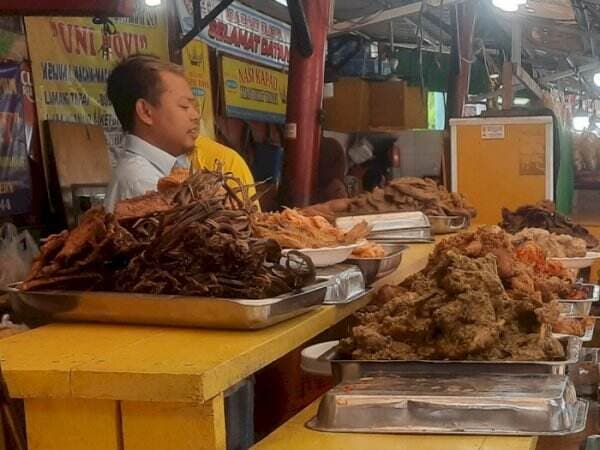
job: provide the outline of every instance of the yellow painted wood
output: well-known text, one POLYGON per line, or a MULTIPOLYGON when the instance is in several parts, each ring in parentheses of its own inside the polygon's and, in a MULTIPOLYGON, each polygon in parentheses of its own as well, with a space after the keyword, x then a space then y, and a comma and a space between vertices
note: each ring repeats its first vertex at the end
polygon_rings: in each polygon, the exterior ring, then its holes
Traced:
MULTIPOLYGON (((231 331, 90 324, 55 324, 0 341, 0 360, 10 393, 15 397, 46 397, 199 403, 214 397, 244 378, 296 348, 351 314, 368 302, 369 296, 348 305, 336 306, 324 306, 314 311, 264 330, 252 331, 231 331)), ((429 243, 411 246, 405 255, 401 268, 386 281, 395 283, 424 267, 432 247, 429 243)))
POLYGON ((226 446, 224 407, 223 394, 221 394, 201 405, 196 405, 177 403, 123 402, 121 407, 123 422, 123 436, 124 450, 207 450, 211 449, 224 450, 226 446))
POLYGON ((25 404, 28 446, 28 450, 123 450, 121 443, 120 416, 117 402, 112 401, 60 399, 26 399, 25 404))
POLYGON ((520 175, 520 162, 526 163, 536 158, 541 159, 542 167, 545 160, 545 132, 546 124, 504 124, 505 139, 482 139, 482 125, 456 125, 457 153, 457 190, 464 195, 479 211, 473 223, 482 224, 497 224, 501 219, 501 208, 506 207, 513 210, 520 206, 537 202, 546 199, 546 175, 520 175))
POLYGON ((311 430, 305 427, 305 423, 315 416, 318 407, 319 399, 253 447, 254 450, 303 450, 307 449, 348 450, 494 450, 535 450, 537 439, 533 437, 467 436, 404 435, 363 434, 353 433, 326 433, 311 430))

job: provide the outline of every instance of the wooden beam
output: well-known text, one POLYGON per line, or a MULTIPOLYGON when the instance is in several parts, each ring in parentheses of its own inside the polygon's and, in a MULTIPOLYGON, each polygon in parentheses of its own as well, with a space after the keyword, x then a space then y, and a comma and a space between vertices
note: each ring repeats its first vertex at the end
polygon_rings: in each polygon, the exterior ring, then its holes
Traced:
POLYGON ((503 98, 502 109, 505 110, 510 110, 512 106, 513 98, 513 86, 512 82, 513 78, 513 64, 510 62, 504 62, 503 66, 502 77, 503 86, 502 91, 502 100, 503 98))
MULTIPOLYGON (((523 69, 521 65, 513 65, 513 73, 516 78, 527 88, 536 95, 539 99, 543 99, 543 90, 533 78, 523 69)), ((510 83, 512 87, 512 83, 510 83)))
MULTIPOLYGON (((351 32, 365 27, 371 25, 388 21, 397 18, 419 13, 422 8, 422 1, 412 3, 397 7, 381 10, 368 16, 368 19, 363 20, 363 17, 358 17, 347 20, 334 23, 330 29, 329 36, 351 32)), ((427 7, 450 6, 459 3, 471 0, 438 0, 436 1, 427 2, 427 7)))

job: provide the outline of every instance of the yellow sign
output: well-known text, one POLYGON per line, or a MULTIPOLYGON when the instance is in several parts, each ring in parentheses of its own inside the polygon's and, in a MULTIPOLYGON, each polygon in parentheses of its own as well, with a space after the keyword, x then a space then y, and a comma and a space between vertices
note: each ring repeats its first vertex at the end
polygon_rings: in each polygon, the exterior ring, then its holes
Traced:
POLYGON ((250 120, 277 123, 285 123, 287 100, 287 75, 286 73, 222 56, 222 71, 224 83, 224 96, 227 116, 250 120))
POLYGON ((37 109, 40 123, 46 119, 102 125, 105 130, 111 147, 119 145, 122 138, 121 128, 106 94, 106 81, 111 70, 119 60, 136 53, 151 53, 163 59, 168 59, 166 23, 163 7, 146 7, 143 0, 138 0, 136 13, 133 17, 111 19, 116 27, 116 33, 103 36, 102 25, 93 24, 92 18, 50 17, 26 17, 27 40, 31 59, 37 109), (104 47, 110 49, 108 59, 102 56, 104 47))
POLYGON ((191 85, 193 93, 197 100, 199 109, 201 116, 200 135, 215 139, 213 106, 211 81, 208 48, 205 42, 194 40, 187 44, 183 51, 183 65, 186 77, 191 85))

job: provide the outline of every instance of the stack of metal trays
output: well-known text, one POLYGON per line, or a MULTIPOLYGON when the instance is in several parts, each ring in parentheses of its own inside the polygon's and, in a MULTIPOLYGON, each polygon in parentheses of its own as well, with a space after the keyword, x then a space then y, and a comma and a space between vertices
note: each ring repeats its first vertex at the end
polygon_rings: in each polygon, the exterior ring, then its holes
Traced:
POLYGON ((511 435, 561 435, 579 432, 585 428, 588 408, 587 400, 577 400, 575 388, 565 375, 497 375, 472 373, 468 374, 425 374, 421 373, 393 374, 341 382, 323 397, 316 417, 306 425, 311 428, 328 432, 460 434, 511 435))
POLYGON ((581 284, 577 286, 581 288, 586 292, 586 298, 578 300, 568 299, 560 299, 559 301, 562 314, 573 316, 586 316, 590 314, 593 303, 600 301, 600 286, 595 284, 581 284))
POLYGON ((390 213, 342 217, 336 219, 336 226, 344 230, 348 230, 361 221, 366 221, 371 227, 371 232, 368 237, 369 240, 379 242, 411 243, 428 242, 432 242, 432 238, 430 222, 426 215, 421 212, 401 212, 399 213, 390 213))

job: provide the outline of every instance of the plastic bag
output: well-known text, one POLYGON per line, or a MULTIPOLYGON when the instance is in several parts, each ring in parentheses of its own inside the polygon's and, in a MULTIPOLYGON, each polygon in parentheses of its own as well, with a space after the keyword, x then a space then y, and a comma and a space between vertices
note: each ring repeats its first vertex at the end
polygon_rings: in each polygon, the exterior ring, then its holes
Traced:
POLYGON ((33 260, 39 253, 39 249, 35 241, 27 230, 19 234, 14 224, 7 223, 0 227, 0 287, 5 287, 9 284, 24 280, 30 270, 33 260))

